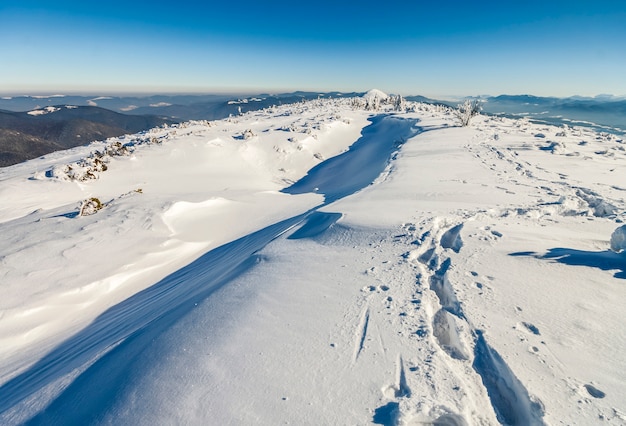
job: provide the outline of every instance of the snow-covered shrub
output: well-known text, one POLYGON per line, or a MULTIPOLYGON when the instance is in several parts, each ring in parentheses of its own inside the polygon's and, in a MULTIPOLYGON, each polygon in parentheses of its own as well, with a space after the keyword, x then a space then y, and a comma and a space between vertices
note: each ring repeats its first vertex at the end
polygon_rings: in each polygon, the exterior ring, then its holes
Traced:
POLYGON ((406 108, 406 102, 404 98, 400 95, 395 95, 397 96, 391 96, 391 102, 395 111, 405 112, 406 108))
POLYGON ((356 97, 351 99, 351 106, 353 110, 359 110, 364 109, 365 105, 365 101, 363 98, 359 97, 356 97))
POLYGON ((103 208, 103 204, 101 202, 98 198, 92 197, 82 202, 79 212, 79 216, 85 216, 92 215, 96 213, 103 208))
POLYGON ((102 159, 94 156, 93 161, 93 169, 97 172, 102 172, 107 171, 108 167, 102 159))
POLYGON ((461 126, 465 127, 469 125, 471 118, 479 114, 482 109, 481 103, 477 100, 473 100, 467 99, 463 103, 458 105, 454 112, 455 117, 460 121, 461 126))
POLYGON ((365 109, 369 111, 378 111, 380 108, 380 103, 381 101, 379 97, 375 96, 374 97, 368 98, 367 97, 366 102, 365 109))
POLYGON ((626 225, 622 225, 615 230, 611 235, 610 246, 611 250, 615 252, 622 252, 626 251, 626 225))
POLYGON ((135 141, 130 143, 122 144, 119 140, 105 147, 104 155, 112 157, 119 156, 127 156, 131 154, 134 150, 135 141))
POLYGON ((244 140, 248 140, 256 136, 256 134, 250 129, 246 129, 242 134, 241 138, 244 140))

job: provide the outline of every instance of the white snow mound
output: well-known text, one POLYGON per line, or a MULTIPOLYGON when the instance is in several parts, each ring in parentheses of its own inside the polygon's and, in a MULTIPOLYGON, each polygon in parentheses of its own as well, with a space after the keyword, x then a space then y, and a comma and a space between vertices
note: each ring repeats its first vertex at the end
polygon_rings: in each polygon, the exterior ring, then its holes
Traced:
POLYGON ((380 90, 376 89, 373 89, 369 91, 364 95, 363 94, 363 98, 367 100, 377 98, 380 100, 384 100, 388 98, 388 95, 380 90))
POLYGON ((33 110, 26 113, 33 116, 42 115, 55 112, 61 109, 56 107, 50 106, 49 106, 42 109, 33 110))
POLYGON ((626 251, 626 225, 622 225, 615 230, 612 234, 610 242, 610 246, 611 250, 615 252, 619 252, 626 251))

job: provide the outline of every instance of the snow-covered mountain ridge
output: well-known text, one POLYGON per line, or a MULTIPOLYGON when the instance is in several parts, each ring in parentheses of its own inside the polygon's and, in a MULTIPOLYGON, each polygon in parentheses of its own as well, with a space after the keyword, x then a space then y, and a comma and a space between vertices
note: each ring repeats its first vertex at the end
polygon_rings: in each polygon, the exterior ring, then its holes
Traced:
POLYGON ((479 116, 466 128, 458 127, 448 108, 371 96, 285 105, 213 122, 196 121, 96 143, 0 170, 1 284, 0 325, 0 420, 11 425, 35 417, 33 422, 275 424, 281 422, 316 424, 532 424, 626 422, 623 321, 625 257, 608 250, 610 233, 626 219, 626 145, 620 137, 580 128, 543 126, 520 120, 479 116), (386 144, 391 154, 375 183, 352 195, 340 184, 375 166, 367 148, 386 144), (89 216, 77 215, 82 201, 97 197, 103 208, 89 216))

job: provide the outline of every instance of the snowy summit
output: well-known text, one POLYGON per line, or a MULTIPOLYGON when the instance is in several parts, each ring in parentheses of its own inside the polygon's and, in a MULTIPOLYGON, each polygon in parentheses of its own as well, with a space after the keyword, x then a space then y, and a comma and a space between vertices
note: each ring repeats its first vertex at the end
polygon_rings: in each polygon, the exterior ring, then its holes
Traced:
POLYGON ((478 114, 463 128, 451 108, 410 102, 373 89, 364 98, 324 99, 279 106, 218 121, 193 121, 102 141, 0 169, 0 424, 306 424, 461 425, 626 424, 626 378, 623 304, 626 299, 626 256, 624 248, 626 145, 622 136, 576 127, 560 127, 478 114))
POLYGON ((388 97, 388 95, 382 91, 378 89, 372 89, 365 94, 364 93, 363 98, 367 100, 371 100, 377 98, 382 101, 382 100, 386 100, 388 97))

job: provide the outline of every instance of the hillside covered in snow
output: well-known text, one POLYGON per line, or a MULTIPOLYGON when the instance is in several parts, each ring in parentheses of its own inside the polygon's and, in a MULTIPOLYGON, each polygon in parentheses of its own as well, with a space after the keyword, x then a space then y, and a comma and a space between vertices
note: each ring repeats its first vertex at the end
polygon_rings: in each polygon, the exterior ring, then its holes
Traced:
POLYGON ((54 153, 0 170, 0 424, 308 424, 459 425, 626 424, 626 339, 623 308, 626 297, 626 254, 621 248, 626 210, 626 143, 621 136, 579 127, 536 124, 527 120, 477 115, 467 127, 460 127, 450 108, 411 102, 373 90, 363 97, 315 100, 267 108, 217 121, 190 121, 54 153))

